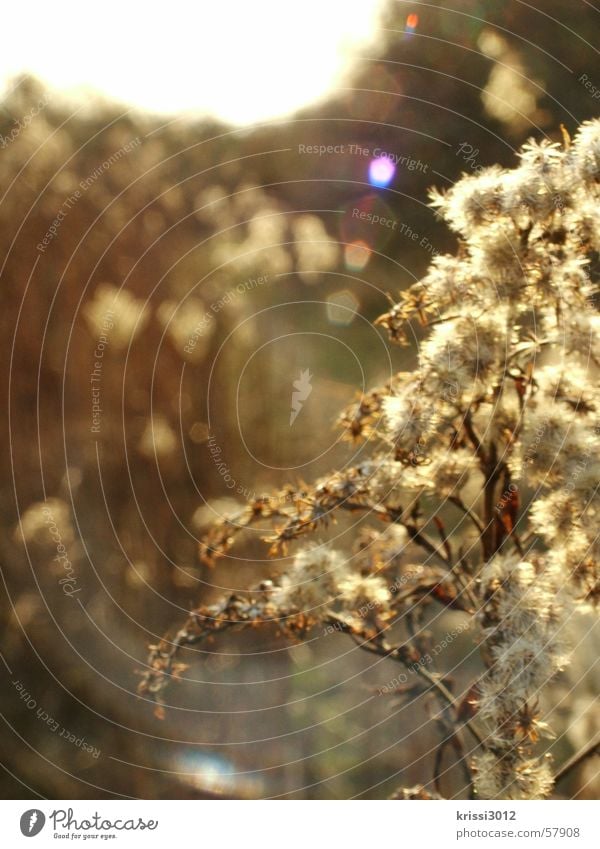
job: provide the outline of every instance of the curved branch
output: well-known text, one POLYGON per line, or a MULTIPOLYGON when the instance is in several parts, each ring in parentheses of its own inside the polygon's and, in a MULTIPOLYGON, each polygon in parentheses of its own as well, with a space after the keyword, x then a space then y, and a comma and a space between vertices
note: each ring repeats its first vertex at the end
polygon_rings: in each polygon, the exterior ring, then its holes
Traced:
POLYGON ((570 773, 581 765, 585 760, 594 755, 600 755, 600 734, 597 739, 583 748, 562 765, 555 775, 555 784, 556 784, 568 777, 570 773))

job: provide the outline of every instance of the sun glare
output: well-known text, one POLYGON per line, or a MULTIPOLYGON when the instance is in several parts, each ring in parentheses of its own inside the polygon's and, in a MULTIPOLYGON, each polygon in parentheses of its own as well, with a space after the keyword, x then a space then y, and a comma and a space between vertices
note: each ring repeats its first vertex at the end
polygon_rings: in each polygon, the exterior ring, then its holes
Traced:
POLYGON ((385 0, 306 0, 299 6, 275 0, 243 0, 187 2, 172 0, 167 4, 136 4, 105 0, 92 17, 89 6, 77 0, 70 0, 50 6, 40 0, 30 0, 4 9, 4 45, 0 55, 0 77, 5 83, 19 73, 30 72, 54 88, 72 96, 91 91, 130 106, 168 115, 184 112, 210 116, 241 125, 282 117, 323 97, 340 83, 354 58, 378 43, 378 29, 385 0))

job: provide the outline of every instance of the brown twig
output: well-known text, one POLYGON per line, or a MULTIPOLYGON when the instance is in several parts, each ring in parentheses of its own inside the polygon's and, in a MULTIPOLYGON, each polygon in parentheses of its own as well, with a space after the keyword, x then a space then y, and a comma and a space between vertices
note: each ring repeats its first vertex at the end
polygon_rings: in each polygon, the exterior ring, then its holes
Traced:
POLYGON ((482 535, 484 531, 483 526, 478 516, 466 505, 465 505, 460 496, 450 496, 449 501, 457 507, 470 519, 477 529, 480 535, 482 535))
POLYGON ((555 785, 565 779, 569 774, 583 763, 588 758, 594 755, 600 755, 600 735, 596 740, 583 748, 564 763, 555 775, 555 785))
POLYGON ((466 779, 466 785, 469 789, 469 798, 473 798, 473 778, 464 749, 459 736, 455 730, 442 720, 440 720, 443 732, 446 736, 441 740, 436 750, 433 773, 433 782, 436 792, 443 798, 445 798, 441 787, 441 778, 443 774, 442 768, 443 758, 446 749, 450 744, 455 752, 458 760, 456 761, 462 766, 466 779))
MULTIPOLYGON (((331 613, 329 617, 330 621, 342 630, 351 635, 360 648, 383 657, 397 660, 423 678, 441 697, 444 702, 452 708, 456 716, 458 712, 459 705, 450 691, 437 676, 429 672, 423 665, 416 663, 414 657, 409 657, 410 647, 406 644, 391 646, 379 635, 374 638, 366 638, 362 635, 355 632, 343 618, 331 613)), ((485 747, 484 740, 471 723, 469 719, 462 720, 456 719, 458 725, 467 727, 474 738, 480 746, 485 747)))
POLYGON ((463 425, 470 440, 482 465, 482 467, 487 465, 487 456, 482 441, 473 424, 471 411, 467 410, 464 415, 463 420, 463 425))

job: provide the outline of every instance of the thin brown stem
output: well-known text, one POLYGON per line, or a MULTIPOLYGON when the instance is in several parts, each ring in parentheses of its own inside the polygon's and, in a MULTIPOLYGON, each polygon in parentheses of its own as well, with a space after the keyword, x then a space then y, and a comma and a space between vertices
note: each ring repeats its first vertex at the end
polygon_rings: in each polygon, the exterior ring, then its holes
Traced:
POLYGON ((436 547, 424 533, 424 532, 415 525, 400 519, 399 518, 398 523, 403 525, 408 533, 411 540, 438 558, 447 566, 451 565, 438 547, 436 547))
POLYGON ((480 461, 482 468, 487 465, 487 455, 481 439, 473 423, 471 410, 467 410, 464 415, 463 420, 463 425, 480 461))
MULTIPOLYGON (((422 665, 414 662, 414 658, 408 657, 409 647, 405 644, 397 646, 391 646, 379 635, 374 639, 370 639, 353 631, 344 619, 334 614, 329 614, 329 620, 342 630, 352 635, 355 641, 360 648, 383 657, 393 659, 401 663, 428 682, 446 704, 452 708, 456 716, 459 706, 451 692, 436 675, 432 674, 422 665)), ((468 728, 470 732, 479 745, 484 746, 483 739, 473 726, 469 720, 457 720, 460 724, 468 728)))
POLYGON ((468 517, 475 526, 481 536, 483 535, 484 529, 482 524, 478 516, 466 505, 465 505, 460 496, 450 496, 449 501, 455 505, 459 509, 468 517))
POLYGON ((562 765, 555 776, 555 782, 556 784, 568 777, 570 773, 581 765, 585 760, 594 755, 600 755, 600 735, 596 740, 583 748, 562 765))
POLYGON ((473 779, 460 737, 455 730, 446 723, 441 721, 442 733, 446 735, 440 742, 437 748, 434 763, 433 778, 433 782, 436 792, 445 799, 441 786, 443 759, 445 751, 448 746, 452 746, 458 759, 457 762, 461 765, 465 775, 466 781, 466 785, 469 789, 469 798, 473 798, 473 779))

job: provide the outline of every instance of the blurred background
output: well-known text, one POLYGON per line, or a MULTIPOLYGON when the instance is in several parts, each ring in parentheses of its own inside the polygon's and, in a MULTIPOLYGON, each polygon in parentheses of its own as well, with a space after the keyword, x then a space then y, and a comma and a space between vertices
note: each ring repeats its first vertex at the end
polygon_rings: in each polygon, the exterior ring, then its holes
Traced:
MULTIPOLYGON (((14 798, 386 797, 397 785, 428 781, 437 731, 423 704, 373 696, 398 670, 357 651, 341 634, 317 635, 294 647, 273 631, 226 636, 196 652, 181 684, 170 689, 163 721, 135 691, 149 645, 177 628, 192 607, 256 583, 272 571, 256 542, 210 571, 197 560, 197 541, 205 524, 262 492, 318 476, 352 461, 354 450, 334 427, 339 410, 392 373, 415 363, 415 349, 393 349, 372 322, 399 291, 423 274, 433 256, 457 247, 427 206, 427 189, 496 162, 509 167, 527 137, 558 139, 598 113, 600 78, 597 47, 600 11, 583 0, 409 2, 382 0, 287 4, 263 2, 145 7, 110 3, 93 15, 74 2, 52 10, 31 2, 10 11, 0 67, 0 222, 2 438, 0 566, 2 573, 2 794, 14 798), (292 385, 308 369, 311 391, 290 425, 292 385)), ((597 726, 599 634, 583 616, 576 626, 577 660, 547 695, 551 724, 560 732, 552 747, 559 763, 585 743, 597 726)), ((459 684, 477 670, 472 637, 465 629, 443 656, 459 684)), ((565 796, 599 797, 598 764, 591 761, 560 790, 565 796)), ((454 614, 438 625, 441 635, 462 621, 454 614)))

